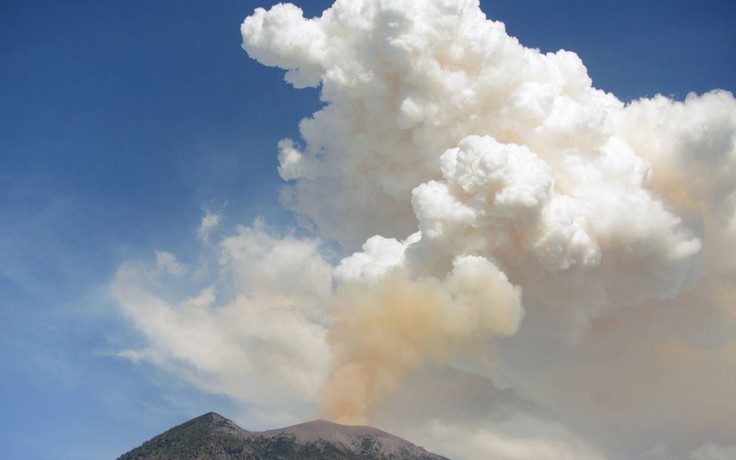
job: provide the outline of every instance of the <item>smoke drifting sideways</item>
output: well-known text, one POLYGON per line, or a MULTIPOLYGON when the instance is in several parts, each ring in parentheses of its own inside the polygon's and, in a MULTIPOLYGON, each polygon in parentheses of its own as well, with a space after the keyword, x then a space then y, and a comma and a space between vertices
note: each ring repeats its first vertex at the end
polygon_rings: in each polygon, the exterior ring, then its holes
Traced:
MULTIPOLYGON (((279 144, 279 173, 286 182, 281 200, 315 236, 314 242, 286 237, 285 247, 310 248, 293 254, 298 267, 309 261, 323 274, 298 293, 289 287, 298 275, 286 262, 292 256, 258 226, 218 242, 221 259, 244 237, 257 266, 265 267, 263 254, 279 259, 261 288, 244 274, 240 297, 243 311, 273 311, 266 301, 279 298, 280 312, 302 336, 313 354, 309 360, 292 359, 300 353, 278 345, 261 375, 279 379, 272 362, 299 362, 307 383, 297 399, 319 398, 323 416, 350 423, 401 421, 400 431, 431 434, 422 443, 460 458, 716 458, 736 445, 736 262, 736 103, 731 93, 718 90, 677 101, 662 96, 625 103, 594 87, 581 60, 572 52, 540 53, 506 34, 503 23, 488 20, 475 0, 338 0, 318 18, 307 19, 294 4, 278 4, 267 11, 259 8, 242 23, 243 49, 261 64, 286 69, 285 80, 296 88, 319 87, 323 107, 300 123, 301 140, 283 139, 279 144), (318 244, 325 240, 337 241, 347 256, 329 270, 318 244), (436 398, 488 408, 488 415, 442 409, 436 398), (397 399, 411 384, 420 414, 412 418, 397 399), (460 447, 454 434, 471 433, 477 448, 460 447), (510 399, 499 416, 493 397, 510 399), (444 392, 418 399, 432 384, 444 392), (251 248, 259 238, 267 242, 268 252, 251 248), (455 382, 443 387, 432 378, 455 382), (462 385, 477 378, 485 384, 462 385)), ((243 340, 259 331, 227 324, 232 331, 218 338, 238 343, 233 362, 252 362, 243 340)), ((200 362, 172 339, 152 346, 193 366, 200 362)), ((118 277, 119 293, 132 291, 129 266, 118 277)), ((119 294, 125 311, 136 319, 136 301, 119 294)), ((226 313, 210 302, 202 314, 216 318, 226 313)), ((170 316, 184 315, 179 305, 163 305, 170 316)), ((263 339, 287 343, 286 325, 277 336, 263 339)))

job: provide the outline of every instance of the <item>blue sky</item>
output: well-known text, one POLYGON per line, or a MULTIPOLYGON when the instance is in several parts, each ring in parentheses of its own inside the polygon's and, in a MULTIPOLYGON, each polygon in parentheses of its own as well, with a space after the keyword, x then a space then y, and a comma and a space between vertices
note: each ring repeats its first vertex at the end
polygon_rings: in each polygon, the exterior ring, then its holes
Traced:
MULTIPOLYGON (((140 340, 107 293, 111 280, 122 261, 151 255, 155 248, 187 255, 204 209, 223 209, 227 224, 249 223, 259 216, 277 227, 293 227, 293 218, 279 206, 276 143, 283 137, 298 138, 297 123, 318 105, 314 90, 297 91, 282 82, 282 72, 251 61, 240 47, 239 24, 258 6, 267 7, 276 2, 164 0, 154 2, 5 0, 0 8, 0 158, 0 429, 0 459, 111 459, 167 427, 210 409, 227 414, 231 404, 226 398, 203 394, 161 371, 113 356, 140 340)), ((506 22, 508 32, 526 45, 549 51, 564 48, 579 53, 595 85, 626 100, 661 93, 682 98, 690 91, 702 92, 713 88, 736 89, 736 27, 736 4, 730 1, 559 2, 502 0, 481 2, 487 16, 506 22)), ((307 15, 319 14, 330 2, 299 2, 307 15)))

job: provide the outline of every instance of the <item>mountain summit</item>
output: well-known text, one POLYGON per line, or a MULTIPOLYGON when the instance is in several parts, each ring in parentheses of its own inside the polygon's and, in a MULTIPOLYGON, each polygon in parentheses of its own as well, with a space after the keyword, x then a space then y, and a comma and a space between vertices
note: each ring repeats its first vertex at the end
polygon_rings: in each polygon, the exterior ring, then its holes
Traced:
POLYGON ((118 460, 449 460, 444 457, 431 453, 403 439, 372 427, 343 425, 323 420, 317 420, 279 429, 257 432, 248 432, 231 421, 214 412, 210 412, 173 428, 157 436, 118 458, 118 460))

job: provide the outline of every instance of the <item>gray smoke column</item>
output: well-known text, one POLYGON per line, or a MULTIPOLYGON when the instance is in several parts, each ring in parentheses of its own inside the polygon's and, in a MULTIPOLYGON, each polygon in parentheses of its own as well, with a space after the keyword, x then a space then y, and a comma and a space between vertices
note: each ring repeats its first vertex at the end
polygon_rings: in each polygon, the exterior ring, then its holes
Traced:
POLYGON ((634 445, 645 445, 644 432, 669 442, 686 433, 692 443, 735 443, 736 409, 735 319, 736 239, 736 102, 730 92, 716 91, 677 102, 662 96, 626 103, 594 87, 581 60, 573 52, 540 53, 506 34, 503 23, 488 20, 475 0, 339 0, 318 18, 304 19, 301 9, 288 3, 257 11, 242 23, 243 49, 258 62, 287 70, 285 80, 296 88, 320 87, 324 107, 300 123, 301 141, 285 139, 279 143, 279 173, 288 182, 281 198, 305 226, 324 238, 338 241, 349 254, 333 271, 337 286, 332 301, 337 319, 328 334, 334 366, 325 386, 323 407, 330 417, 342 421, 365 421, 411 372, 427 365, 463 365, 494 379, 499 376, 533 400, 553 409, 568 426, 600 441, 611 426, 634 445))

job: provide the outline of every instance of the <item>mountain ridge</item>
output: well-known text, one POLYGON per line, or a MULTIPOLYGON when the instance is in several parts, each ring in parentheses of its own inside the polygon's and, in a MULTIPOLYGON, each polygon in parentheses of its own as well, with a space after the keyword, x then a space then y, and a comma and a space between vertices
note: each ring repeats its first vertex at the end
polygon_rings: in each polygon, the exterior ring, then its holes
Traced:
POLYGON ((372 460, 449 460, 444 457, 428 452, 423 448, 390 433, 369 426, 345 425, 319 419, 286 427, 257 432, 245 430, 230 420, 214 412, 209 412, 167 430, 121 456, 117 460, 372 460))

